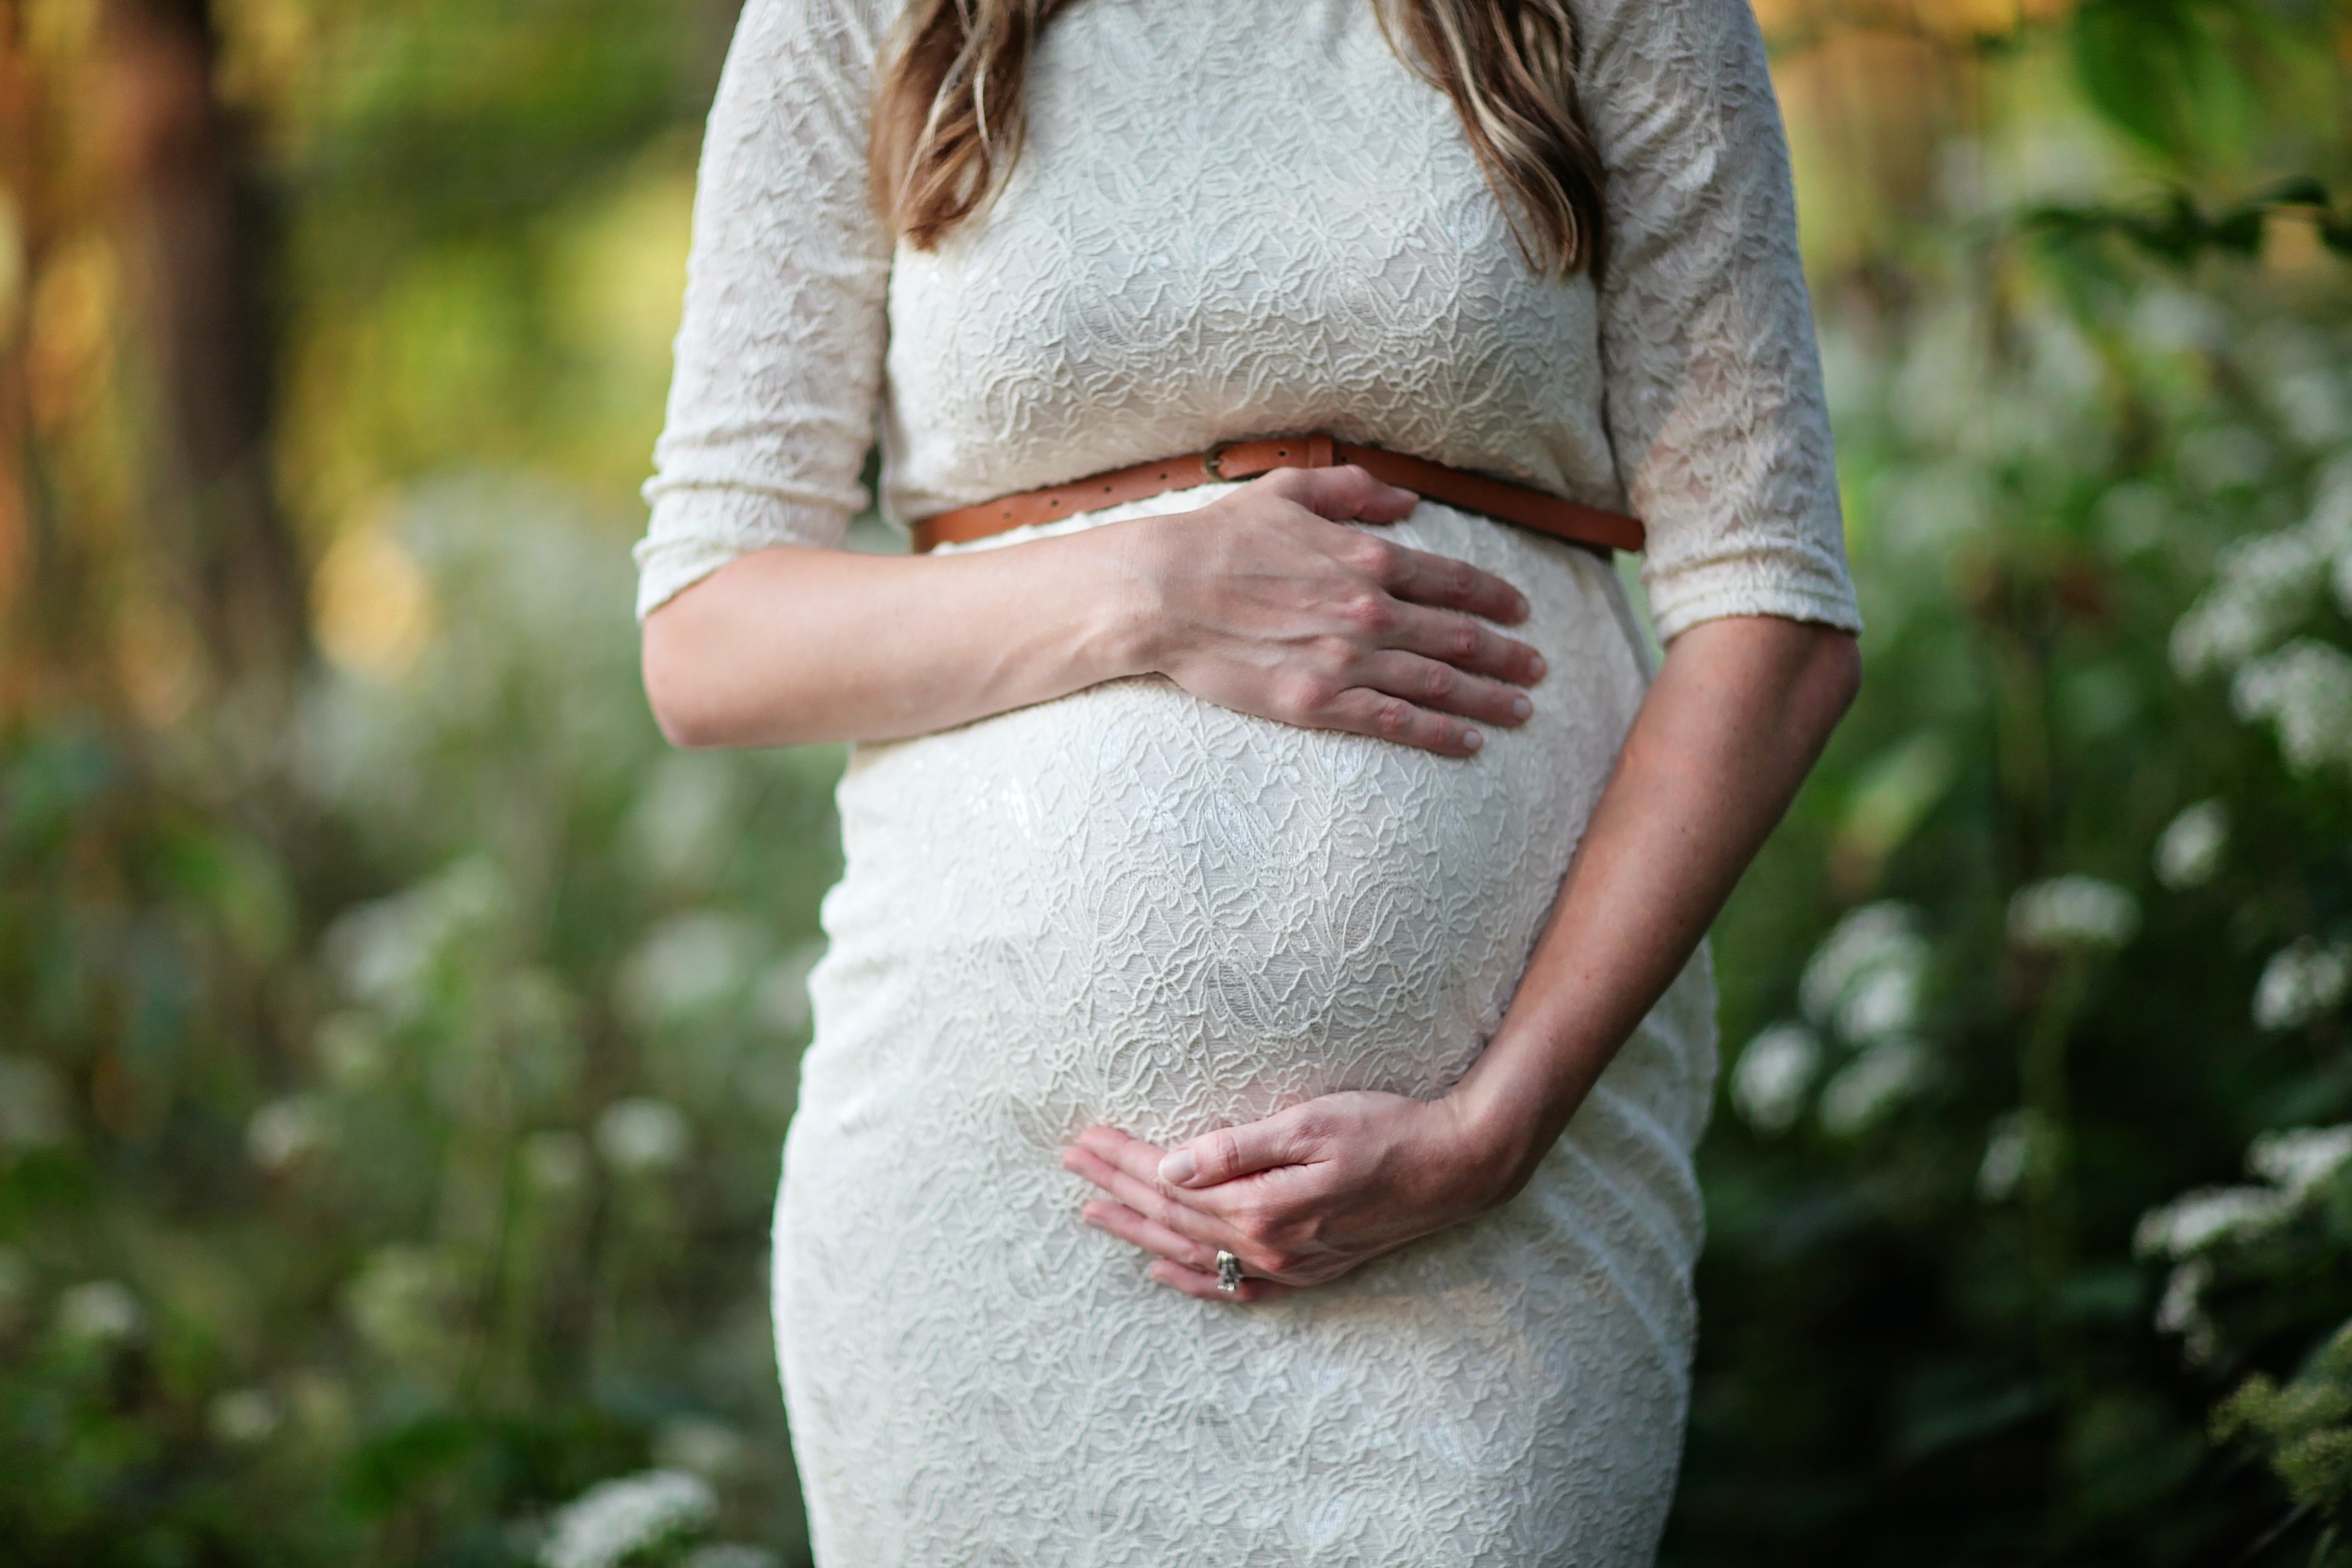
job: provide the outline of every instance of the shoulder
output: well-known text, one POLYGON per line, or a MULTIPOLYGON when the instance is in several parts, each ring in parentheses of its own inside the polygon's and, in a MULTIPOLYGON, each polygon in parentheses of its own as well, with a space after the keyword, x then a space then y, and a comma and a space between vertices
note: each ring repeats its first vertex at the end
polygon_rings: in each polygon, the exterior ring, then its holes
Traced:
POLYGON ((886 39, 907 7, 908 0, 746 0, 739 17, 726 68, 728 78, 826 67, 869 77, 886 39))

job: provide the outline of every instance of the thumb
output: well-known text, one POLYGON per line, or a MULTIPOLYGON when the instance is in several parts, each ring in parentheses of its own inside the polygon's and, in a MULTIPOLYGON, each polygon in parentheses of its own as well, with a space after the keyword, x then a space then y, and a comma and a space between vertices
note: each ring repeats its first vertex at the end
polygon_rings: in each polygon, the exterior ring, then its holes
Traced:
POLYGON ((1300 1163, 1304 1152, 1294 1120, 1286 1113, 1239 1126, 1213 1131, 1169 1152, 1159 1167, 1160 1179, 1171 1185, 1196 1189, 1215 1185, 1267 1169, 1300 1163))
POLYGON ((1350 464, 1324 468, 1276 468, 1256 481, 1288 500, 1330 521, 1398 522, 1410 514, 1421 499, 1412 491, 1384 483, 1361 468, 1350 464))

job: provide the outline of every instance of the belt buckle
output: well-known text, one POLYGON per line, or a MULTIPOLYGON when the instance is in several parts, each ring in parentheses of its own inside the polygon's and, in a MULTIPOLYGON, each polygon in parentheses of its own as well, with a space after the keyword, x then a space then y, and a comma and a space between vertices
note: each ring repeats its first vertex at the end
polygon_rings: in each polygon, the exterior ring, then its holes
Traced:
POLYGON ((1222 481, 1225 479, 1221 467, 1223 454, 1235 442, 1226 441, 1213 444, 1202 455, 1200 460, 1204 471, 1213 481, 1222 481))

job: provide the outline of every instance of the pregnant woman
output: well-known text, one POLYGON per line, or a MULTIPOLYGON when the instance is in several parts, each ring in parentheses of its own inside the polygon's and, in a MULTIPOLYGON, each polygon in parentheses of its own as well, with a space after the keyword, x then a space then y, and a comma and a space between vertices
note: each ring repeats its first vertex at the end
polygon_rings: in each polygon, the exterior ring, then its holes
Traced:
POLYGON ((1691 1165, 1714 1078, 1713 990, 1700 938, 1853 695, 1856 625, 1778 111, 1744 0, 749 0, 709 121, 675 384, 641 560, 646 687, 667 733, 690 746, 857 742, 838 796, 845 848, 777 1215, 773 1282, 783 1380, 819 1562, 835 1568, 1026 1565, 1642 1564, 1654 1554, 1680 1453, 1702 1218, 1691 1165), (841 549, 878 426, 881 507, 929 551, 889 557, 841 549), (1654 673, 1606 548, 1639 540, 1643 576, 1664 658, 1654 673))

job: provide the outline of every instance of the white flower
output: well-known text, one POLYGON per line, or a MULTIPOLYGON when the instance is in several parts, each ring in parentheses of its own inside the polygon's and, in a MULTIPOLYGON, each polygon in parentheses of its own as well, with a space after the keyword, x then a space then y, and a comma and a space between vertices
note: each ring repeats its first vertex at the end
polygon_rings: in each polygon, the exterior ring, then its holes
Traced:
POLYGON ((2309 613, 2325 563, 2322 553, 2306 531, 2299 528, 2238 541, 2221 553, 2213 582, 2175 626, 2170 645, 2171 660, 2181 677, 2192 679, 2211 670, 2237 668, 2290 630, 2309 613))
POLYGON ((2217 1330, 2204 1310, 2202 1297, 2213 1279, 2210 1261, 2200 1257, 2177 1266, 2170 1271, 2154 1319, 2158 1331, 2181 1335, 2187 1358, 2193 1365, 2209 1362, 2219 1348, 2217 1330))
POLYGON ((2178 890, 2205 885, 2218 870, 2228 841, 2230 824, 2226 806, 2219 800, 2205 800, 2183 809, 2164 830, 2157 842, 2154 859, 2158 879, 2165 887, 2178 890))
POLYGON ((259 1108, 249 1121, 247 1131, 247 1151, 256 1165, 267 1172, 279 1172, 325 1145, 331 1131, 325 1105, 315 1096, 299 1093, 259 1108))
POLYGON ((2210 1282, 2213 1268, 2209 1259, 2199 1258, 2175 1267, 2170 1272, 2154 1321, 2160 1332, 2183 1333, 2201 1313, 2201 1294, 2210 1282))
POLYGON ((2315 484, 2313 509, 2303 525, 2304 531, 2324 549, 2332 552, 2352 551, 2352 453, 2340 454, 2327 465, 2315 484))
POLYGON ((486 859, 472 858, 457 861, 430 879, 403 892, 353 909, 340 916, 327 932, 326 945, 352 996, 398 1016, 414 1012, 426 1001, 436 963, 467 939, 492 927, 507 908, 507 888, 501 872, 486 859))
POLYGON ((1777 1134, 1791 1126, 1802 1110, 1803 1100, 1820 1068, 1822 1047, 1813 1032, 1801 1025, 1781 1023, 1759 1034, 1741 1053, 1731 1078, 1730 1095, 1742 1118, 1761 1133, 1777 1134))
POLYGON ((1836 1011, 1836 1027, 1841 1036, 1851 1042, 1866 1043, 1909 1032, 1916 1025, 1925 977, 1920 966, 1910 962, 1885 963, 1858 977, 1836 1011))
POLYGON ((2329 763, 2352 767, 2352 657, 2327 644, 2303 637, 2266 658, 2244 665, 2232 681, 2231 709, 2247 722, 2268 719, 2276 727, 2282 752, 2292 770, 2308 773, 2329 763))
POLYGON ((1824 1131, 1839 1137, 1853 1136, 1865 1131, 1927 1082, 1931 1062, 1927 1047, 1916 1039, 1899 1037, 1876 1043, 1845 1066, 1824 1086, 1818 1112, 1824 1131))
POLYGON ((2249 1170, 2283 1188, 2290 1199, 2300 1200, 2335 1174, 2352 1156, 2352 1123, 2324 1129, 2296 1129, 2266 1132, 2254 1139, 2248 1154, 2249 1170))
POLYGON ((110 1344, 136 1339, 145 1331, 145 1313, 135 1295, 124 1285, 110 1279, 79 1284, 60 1295, 55 1313, 58 1331, 67 1339, 89 1344, 110 1344))
POLYGON ((65 1142, 68 1123, 66 1088, 53 1066, 39 1058, 19 1055, 0 1055, 0 1150, 51 1147, 65 1142))
POLYGON ((2015 1110, 1998 1119, 1992 1126, 1977 1175, 1977 1190, 1982 1202, 2003 1203, 2014 1194, 2026 1171, 2033 1147, 2032 1120, 2029 1113, 2015 1110))
POLYGON ((2008 915, 2009 936, 2021 948, 2043 952, 2119 947, 2127 942, 2138 929, 2139 910, 2130 892, 2111 883, 2086 876, 2072 875, 2052 879, 2020 889, 2011 900, 2008 915))
POLYGON ((346 1306, 362 1340, 387 1360, 404 1366, 429 1368, 446 1360, 452 1342, 448 1321, 457 1305, 460 1286, 448 1264, 430 1247, 411 1244, 389 1244, 369 1256, 346 1290, 346 1306))
POLYGON ((2142 1215, 2135 1233, 2134 1248, 2137 1256, 2185 1258, 2221 1241, 2254 1237, 2286 1216, 2292 1206, 2286 1194, 2270 1187, 2242 1186, 2199 1188, 2142 1215))
POLYGON ((682 1536, 708 1529, 716 1512, 716 1499, 709 1484, 697 1476, 656 1469, 597 1484, 555 1515, 539 1561, 547 1568, 615 1568, 633 1555, 682 1536))
POLYGON ((222 1393, 209 1404, 206 1421, 215 1436, 225 1443, 236 1446, 251 1446, 266 1440, 278 1427, 283 1415, 277 1399, 265 1389, 249 1388, 222 1393))
POLYGON ((646 1097, 618 1101, 604 1111, 595 1128, 595 1141, 600 1152, 615 1170, 633 1174, 675 1166, 686 1157, 691 1142, 690 1128, 683 1113, 667 1102, 646 1097))
POLYGON ((1857 907, 1843 917, 1819 946, 1807 965, 1800 985, 1800 1005, 1806 1016, 1817 1025, 1829 1024, 1855 985, 1866 977, 1889 971, 1916 974, 1926 969, 1928 947, 1920 933, 1917 910, 1890 900, 1857 907))
POLYGON ((2252 1005, 2252 1020, 2264 1030, 2282 1031, 2301 1026, 2325 1016, 2342 1001, 2352 980, 2352 951, 2341 944, 2325 946, 2305 937, 2273 956, 2258 980, 2252 1005))
POLYGON ((2314 365, 2275 375, 2265 389, 2284 426, 2305 447, 2324 448, 2343 439, 2352 420, 2347 419, 2347 408, 2340 383, 2328 370, 2314 365))
POLYGON ((621 967, 617 996, 625 1014, 642 1027, 692 1015, 726 999, 742 984, 762 942, 758 928, 741 916, 713 910, 703 910, 674 917, 654 929, 621 967))

